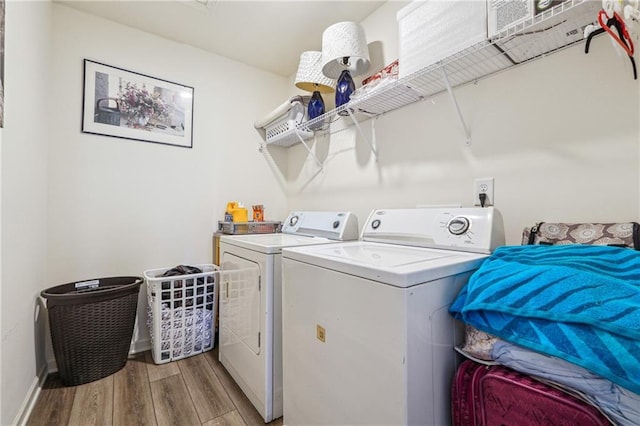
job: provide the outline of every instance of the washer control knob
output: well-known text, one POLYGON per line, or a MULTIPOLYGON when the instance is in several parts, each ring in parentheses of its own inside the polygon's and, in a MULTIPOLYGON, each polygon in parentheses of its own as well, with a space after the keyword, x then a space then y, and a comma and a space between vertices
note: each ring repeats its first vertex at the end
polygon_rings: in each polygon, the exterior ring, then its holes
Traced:
POLYGON ((332 227, 333 225, 333 229, 337 229, 340 225, 340 221, 339 220, 335 220, 337 221, 334 221, 332 227))
POLYGON ((379 219, 376 219, 372 221, 371 226, 373 229, 377 229, 380 225, 381 223, 379 219))
POLYGON ((292 226, 292 227, 296 225, 299 219, 298 216, 293 216, 290 218, 289 225, 292 226))
POLYGON ((462 216, 458 216, 450 220, 447 225, 447 228, 450 233, 454 235, 461 235, 467 232, 470 226, 470 222, 468 218, 462 216))

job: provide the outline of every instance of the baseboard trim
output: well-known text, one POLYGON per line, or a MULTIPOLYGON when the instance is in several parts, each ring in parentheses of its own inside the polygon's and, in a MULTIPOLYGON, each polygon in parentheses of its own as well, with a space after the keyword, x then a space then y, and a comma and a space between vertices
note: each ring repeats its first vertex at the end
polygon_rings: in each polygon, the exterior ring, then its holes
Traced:
POLYGON ((48 367, 45 365, 34 379, 20 408, 12 424, 20 426, 24 426, 29 418, 37 401, 48 374, 48 367))

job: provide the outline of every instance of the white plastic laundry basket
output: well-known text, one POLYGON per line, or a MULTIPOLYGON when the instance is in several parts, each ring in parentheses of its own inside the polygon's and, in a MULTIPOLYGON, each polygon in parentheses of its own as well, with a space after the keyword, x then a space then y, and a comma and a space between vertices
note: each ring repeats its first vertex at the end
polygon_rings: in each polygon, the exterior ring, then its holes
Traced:
POLYGON ((198 354, 210 350, 214 347, 216 313, 217 309, 217 288, 220 277, 219 266, 211 264, 192 265, 200 269, 202 273, 164 277, 162 275, 171 268, 154 269, 143 272, 147 287, 148 307, 148 325, 152 341, 152 351, 154 362, 160 364, 198 354))

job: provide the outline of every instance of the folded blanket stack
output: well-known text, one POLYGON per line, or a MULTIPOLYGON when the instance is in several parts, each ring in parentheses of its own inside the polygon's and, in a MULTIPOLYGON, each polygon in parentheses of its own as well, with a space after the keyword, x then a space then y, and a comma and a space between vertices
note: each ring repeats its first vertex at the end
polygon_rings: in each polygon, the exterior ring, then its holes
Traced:
POLYGON ((635 392, 640 392, 640 252, 619 247, 576 245, 560 246, 511 246, 498 248, 471 277, 450 308, 450 312, 458 319, 503 339, 536 351, 561 358, 583 367, 635 392))

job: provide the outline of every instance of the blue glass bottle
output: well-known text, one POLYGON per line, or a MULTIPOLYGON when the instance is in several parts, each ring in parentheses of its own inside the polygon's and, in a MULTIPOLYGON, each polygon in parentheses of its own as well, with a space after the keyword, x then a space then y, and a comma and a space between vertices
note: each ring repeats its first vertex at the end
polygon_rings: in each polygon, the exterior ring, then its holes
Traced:
MULTIPOLYGON (((315 90, 313 93, 308 105, 308 120, 312 120, 320 116, 325 113, 325 106, 324 101, 319 91, 315 90)), ((309 126, 310 129, 318 129, 322 127, 323 123, 324 122, 320 121, 309 126)))
MULTIPOLYGON (((335 100, 336 108, 349 102, 351 94, 355 91, 355 84, 348 70, 344 69, 341 74, 337 81, 336 90, 335 100)), ((344 115, 348 114, 345 110, 339 114, 344 115)))
POLYGON ((325 105, 322 97, 319 91, 314 91, 308 105, 308 115, 309 121, 325 113, 325 105))

